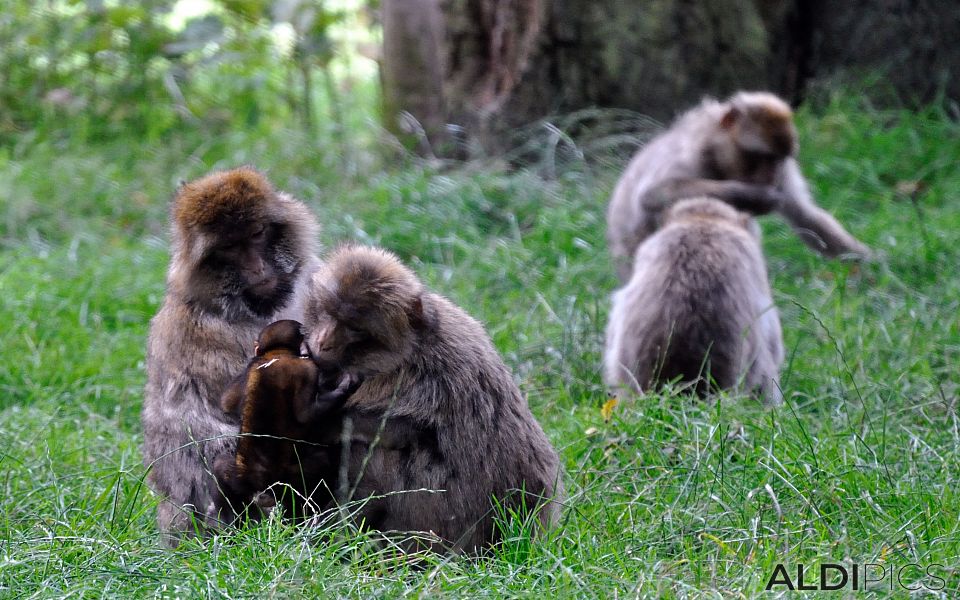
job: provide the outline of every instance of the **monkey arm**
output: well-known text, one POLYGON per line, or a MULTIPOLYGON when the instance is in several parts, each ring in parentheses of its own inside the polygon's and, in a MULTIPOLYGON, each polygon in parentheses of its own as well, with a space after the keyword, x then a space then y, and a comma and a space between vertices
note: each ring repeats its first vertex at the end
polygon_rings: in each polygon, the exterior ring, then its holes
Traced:
POLYGON ((242 373, 233 378, 221 396, 220 403, 221 407, 226 413, 240 416, 240 407, 243 401, 245 395, 247 376, 246 368, 242 373))
POLYGON ((779 211, 794 231, 808 247, 827 257, 847 256, 857 258, 869 258, 872 254, 871 249, 855 238, 831 215, 815 203, 797 163, 793 158, 784 163, 781 187, 788 198, 779 211))
POLYGON ((223 454, 216 457, 212 466, 212 471, 217 480, 218 484, 222 487, 222 491, 228 496, 237 494, 238 474, 235 457, 231 454, 223 454))
POLYGON ((314 392, 315 388, 311 386, 304 386, 296 395, 293 400, 293 408, 298 422, 302 424, 308 423, 341 406, 356 390, 362 384, 362 379, 355 375, 348 373, 343 373, 337 381, 336 387, 330 391, 321 389, 318 393, 314 392))
POLYGON ((644 198, 644 209, 658 213, 662 212, 681 199, 705 196, 722 200, 737 209, 755 215, 763 215, 779 209, 787 200, 786 194, 775 187, 748 183, 735 180, 692 179, 673 179, 665 181, 650 189, 644 198))

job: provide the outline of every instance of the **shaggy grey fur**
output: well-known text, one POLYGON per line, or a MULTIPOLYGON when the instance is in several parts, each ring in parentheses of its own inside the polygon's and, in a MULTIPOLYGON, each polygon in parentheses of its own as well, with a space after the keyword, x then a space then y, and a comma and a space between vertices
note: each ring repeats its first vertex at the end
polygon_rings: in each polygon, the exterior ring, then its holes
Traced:
POLYGON ((768 403, 780 403, 779 370, 784 354, 779 317, 771 297, 764 260, 748 216, 717 200, 703 198, 680 201, 665 213, 663 227, 637 248, 633 274, 628 283, 614 294, 604 357, 604 380, 612 388, 638 391, 678 377, 684 382, 694 382, 697 392, 704 394, 714 385, 726 389, 759 390, 768 403))
POLYGON ((311 350, 330 346, 329 340, 342 339, 340 329, 352 329, 352 341, 328 359, 365 380, 344 406, 344 418, 348 421, 345 475, 338 484, 341 502, 389 494, 366 502, 357 516, 368 526, 381 531, 432 532, 441 538, 433 547, 472 552, 500 540, 493 521, 496 499, 504 510, 528 514, 540 504, 539 527, 556 524, 562 492, 559 459, 481 324, 442 296, 424 290, 418 279, 390 253, 370 248, 348 247, 337 252, 315 276, 305 319, 311 350))

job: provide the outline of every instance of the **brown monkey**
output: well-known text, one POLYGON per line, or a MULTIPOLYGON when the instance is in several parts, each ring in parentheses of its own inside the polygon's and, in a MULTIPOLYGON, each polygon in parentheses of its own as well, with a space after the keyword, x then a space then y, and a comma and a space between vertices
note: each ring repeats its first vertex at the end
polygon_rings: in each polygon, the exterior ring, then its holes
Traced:
POLYGON ((780 404, 779 370, 784 354, 779 316, 772 300, 763 257, 750 217, 717 200, 708 198, 682 200, 666 211, 662 228, 638 246, 631 279, 613 295, 604 360, 604 380, 612 388, 640 390, 675 378, 694 383, 698 393, 703 394, 713 387, 759 391, 769 404, 780 404))
POLYGON ((211 174, 180 187, 172 205, 172 254, 164 303, 151 323, 147 352, 147 379, 142 417, 144 436, 143 454, 151 487, 163 499, 158 508, 158 524, 167 544, 175 545, 182 535, 219 524, 216 482, 209 469, 218 455, 234 452, 239 420, 223 411, 218 399, 233 376, 243 370, 248 358, 246 348, 265 325, 284 317, 300 319, 306 281, 319 262, 315 255, 318 225, 305 205, 274 189, 264 176, 249 167, 211 174))
POLYGON ((307 345, 321 369, 340 368, 365 380, 343 407, 347 463, 341 465, 340 501, 371 499, 360 509, 358 517, 369 527, 381 531, 432 531, 444 541, 439 545, 453 551, 475 551, 498 540, 493 518, 498 510, 540 511, 537 517, 542 526, 556 523, 561 486, 558 457, 481 325, 448 300, 426 290, 416 276, 391 253, 370 247, 341 247, 313 277, 306 312, 307 345))
POLYGON ((798 142, 790 107, 774 95, 761 92, 741 92, 722 102, 707 100, 679 117, 669 129, 652 140, 634 156, 615 188, 608 209, 608 241, 621 281, 626 281, 632 272, 631 263, 636 248, 662 224, 662 216, 671 205, 680 199, 707 196, 723 200, 739 210, 758 216, 775 211, 782 215, 807 245, 827 257, 846 256, 862 258, 870 256, 870 249, 850 235, 832 216, 815 204, 795 158, 798 142))
POLYGON ((236 513, 256 498, 260 508, 273 507, 273 498, 258 494, 277 482, 292 487, 296 493, 281 488, 288 514, 302 515, 302 502, 316 493, 320 494, 319 506, 329 503, 322 495, 335 484, 334 462, 328 460, 329 450, 315 441, 323 429, 319 419, 338 407, 354 388, 352 377, 341 377, 336 389, 321 388, 319 369, 309 356, 300 356, 304 338, 299 321, 283 320, 270 324, 261 331, 255 349, 255 355, 244 372, 232 381, 220 399, 224 412, 240 417, 240 434, 235 456, 225 453, 216 458, 213 469, 229 508, 236 513))

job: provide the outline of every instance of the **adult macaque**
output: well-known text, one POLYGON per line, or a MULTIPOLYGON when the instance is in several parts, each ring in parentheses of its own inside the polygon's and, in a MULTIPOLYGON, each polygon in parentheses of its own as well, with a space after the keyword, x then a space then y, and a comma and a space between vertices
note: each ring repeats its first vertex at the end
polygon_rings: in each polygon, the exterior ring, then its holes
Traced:
MULTIPOLYGON (((240 418, 240 432, 235 455, 224 453, 215 458, 213 471, 221 487, 227 507, 231 512, 242 514, 247 505, 255 502, 259 509, 273 508, 277 497, 282 495, 288 516, 302 517, 304 503, 309 500, 322 507, 330 501, 327 491, 335 485, 335 463, 326 447, 317 442, 326 428, 320 419, 339 422, 339 416, 329 414, 340 406, 355 387, 351 377, 327 378, 321 383, 320 370, 309 356, 301 355, 304 338, 299 321, 281 320, 268 325, 259 335, 254 354, 245 371, 232 381, 220 400, 224 411, 240 418), (273 494, 261 493, 278 482, 273 494)), ((249 516, 257 519, 261 514, 254 510, 249 516)))
POLYGON ((218 455, 234 453, 239 422, 236 416, 225 413, 218 402, 227 384, 248 362, 247 348, 265 325, 284 317, 300 319, 307 276, 320 264, 315 255, 318 225, 305 205, 272 187, 265 177, 249 167, 211 174, 180 187, 172 206, 172 253, 164 303, 151 323, 147 352, 147 379, 142 417, 144 436, 143 451, 150 487, 163 498, 158 508, 158 524, 167 544, 176 545, 182 536, 220 525, 217 483, 210 470, 218 455))
POLYGON ((368 499, 356 515, 369 527, 380 531, 433 532, 443 541, 438 546, 453 551, 474 552, 500 539, 493 519, 498 510, 525 512, 537 511, 541 527, 556 523, 561 493, 559 459, 481 325, 448 300, 426 290, 416 276, 388 251, 365 247, 346 247, 339 249, 313 277, 305 318, 308 348, 322 370, 341 369, 364 381, 344 405, 346 448, 340 501, 368 499))
POLYGON ((779 371, 784 355, 780 321, 771 297, 763 256, 750 217, 717 200, 702 198, 680 201, 665 212, 661 229, 644 241, 636 251, 633 274, 624 287, 614 293, 604 357, 604 381, 610 388, 638 391, 675 379, 691 383, 701 396, 714 388, 759 392, 769 404, 780 404, 779 371))
POLYGON ((863 258, 871 255, 869 248, 850 235, 831 215, 815 204, 796 160, 797 136, 790 107, 771 93, 741 92, 723 102, 707 100, 679 117, 669 129, 652 140, 633 158, 615 188, 608 209, 608 243, 621 281, 626 281, 632 272, 631 264, 636 247, 661 226, 664 213, 678 200, 701 196, 722 200, 737 209, 755 215, 778 211, 808 246, 827 257, 847 256, 863 258))

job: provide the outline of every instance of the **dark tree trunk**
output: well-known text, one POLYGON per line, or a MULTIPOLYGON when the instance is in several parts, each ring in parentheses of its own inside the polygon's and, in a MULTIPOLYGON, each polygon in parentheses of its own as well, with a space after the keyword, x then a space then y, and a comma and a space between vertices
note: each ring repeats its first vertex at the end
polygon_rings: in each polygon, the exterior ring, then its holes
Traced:
POLYGON ((847 0, 843 2, 817 0, 808 6, 815 31, 812 47, 812 84, 817 87, 837 83, 858 85, 865 79, 880 82, 869 90, 873 99, 884 105, 899 104, 914 106, 930 103, 942 92, 948 98, 960 101, 960 52, 957 47, 960 36, 960 4, 954 0, 847 0))
POLYGON ((877 73, 901 101, 927 102, 943 89, 951 99, 960 97, 960 79, 949 74, 960 73, 960 52, 954 49, 960 36, 960 3, 935 0, 677 0, 384 0, 385 61, 384 82, 388 99, 420 118, 428 132, 448 123, 458 126, 489 152, 511 147, 510 132, 545 117, 594 107, 627 109, 665 121, 708 95, 723 97, 738 89, 763 89, 777 92, 795 104, 802 100, 811 82, 856 81, 856 77, 877 73), (429 6, 429 27, 394 28, 401 13, 408 23, 427 20, 409 12, 420 5, 429 6), (398 57, 403 71, 415 74, 405 79, 396 72, 398 57))
POLYGON ((544 3, 550 0, 446 0, 444 7, 446 34, 443 52, 447 60, 445 93, 451 121, 462 125, 474 134, 480 134, 491 129, 491 119, 499 124, 503 116, 511 111, 507 106, 520 91, 519 84, 525 85, 530 59, 535 50, 541 33, 544 3))
POLYGON ((445 126, 447 116, 443 93, 444 75, 442 47, 442 39, 444 34, 443 17, 438 0, 382 0, 382 18, 384 35, 381 68, 383 95, 383 109, 386 126, 406 143, 425 155, 432 155, 445 141, 445 126))
POLYGON ((708 93, 723 95, 743 87, 769 89, 777 84, 770 69, 774 54, 767 22, 759 6, 775 13, 793 5, 788 1, 694 0, 647 0, 640 2, 610 0, 450 0, 444 5, 447 28, 445 55, 448 59, 445 91, 450 117, 463 124, 490 149, 497 149, 504 132, 551 114, 562 114, 592 106, 626 108, 665 120, 708 93))

